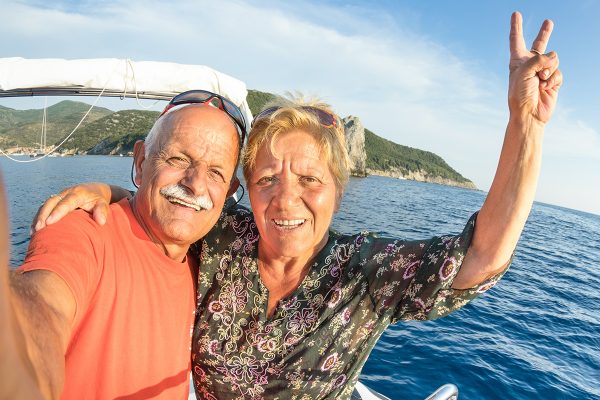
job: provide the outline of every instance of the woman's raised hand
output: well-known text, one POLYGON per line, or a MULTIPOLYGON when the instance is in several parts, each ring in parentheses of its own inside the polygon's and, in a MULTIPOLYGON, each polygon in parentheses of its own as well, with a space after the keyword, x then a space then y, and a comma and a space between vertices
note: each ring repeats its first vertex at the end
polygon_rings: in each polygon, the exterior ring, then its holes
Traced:
POLYGON ((453 288, 464 289, 469 288, 502 271, 507 267, 529 214, 533 202, 541 165, 542 144, 545 125, 551 117, 556 105, 559 89, 562 83, 562 74, 558 68, 559 62, 557 54, 553 52, 544 54, 553 28, 553 23, 549 20, 544 21, 537 36, 529 50, 526 46, 523 36, 521 14, 514 12, 511 18, 510 39, 510 70, 508 99, 510 114, 498 165, 495 176, 485 201, 478 215, 473 240, 459 272, 453 283, 453 288))
POLYGON ((526 46, 522 29, 522 17, 520 13, 516 12, 512 14, 510 36, 510 50, 509 109, 512 117, 522 117, 527 119, 531 117, 544 124, 550 119, 556 105, 559 89, 562 83, 562 74, 558 68, 559 60, 556 52, 545 53, 553 27, 552 21, 548 20, 544 21, 537 36, 529 50, 526 46))
POLYGON ((64 190, 59 194, 50 196, 40 208, 32 221, 31 232, 37 231, 49 225, 58 221, 70 212, 79 208, 87 211, 92 214, 94 219, 98 224, 103 225, 106 221, 109 209, 109 203, 111 199, 111 186, 96 182, 74 186, 64 190))

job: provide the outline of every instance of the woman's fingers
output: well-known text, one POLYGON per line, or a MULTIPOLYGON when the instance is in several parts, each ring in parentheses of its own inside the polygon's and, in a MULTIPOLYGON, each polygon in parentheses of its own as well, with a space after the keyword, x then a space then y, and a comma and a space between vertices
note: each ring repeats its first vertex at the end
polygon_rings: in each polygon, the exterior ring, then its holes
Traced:
POLYGON ((545 55, 537 55, 529 59, 511 74, 518 80, 526 80, 537 75, 541 81, 546 81, 558 69, 559 61, 557 53, 551 52, 545 55))
POLYGON ((541 88, 546 89, 558 89, 562 84, 563 80, 563 76, 561 71, 557 69, 549 78, 544 81, 540 83, 541 88))
POLYGON ((48 198, 38 210, 32 222, 31 229, 31 233, 36 232, 45 227, 49 216, 55 208, 59 202, 61 202, 63 198, 61 195, 53 195, 48 198))
POLYGON ((106 202, 102 200, 103 201, 98 201, 93 208, 91 212, 92 212, 93 218, 99 225, 103 225, 107 222, 106 221, 109 211, 109 204, 106 202))
POLYGON ((558 69, 559 64, 559 60, 556 52, 552 51, 547 54, 539 56, 543 66, 538 72, 538 76, 540 80, 545 81, 549 79, 558 69))
POLYGON ((80 208, 90 212, 97 203, 103 200, 98 196, 89 192, 86 192, 84 187, 76 187, 68 189, 65 193, 60 195, 60 200, 50 212, 46 220, 46 225, 52 224, 58 221, 71 212, 80 208))
POLYGON ((527 49, 523 35, 522 26, 522 15, 518 12, 514 12, 511 17, 511 27, 510 32, 509 39, 511 58, 517 57, 527 51, 527 49))
POLYGON ((45 203, 41 206, 36 215, 32 224, 33 230, 37 232, 45 227, 58 221, 71 212, 82 207, 81 201, 79 196, 73 193, 72 189, 68 189, 68 191, 57 195, 53 195, 47 199, 45 203))
POLYGON ((545 54, 546 50, 553 28, 553 22, 550 20, 545 20, 542 25, 539 31, 537 36, 533 42, 530 51, 537 54, 545 54))
POLYGON ((38 211, 32 223, 32 233, 58 221, 71 212, 79 208, 91 213, 95 221, 101 225, 105 223, 108 212, 108 201, 111 196, 111 189, 107 185, 93 182, 91 183, 74 186, 65 190, 58 195, 53 195, 49 198, 46 201, 38 211))
POLYGON ((550 78, 551 75, 558 69, 559 63, 559 59, 557 53, 553 51, 546 54, 536 55, 525 62, 522 67, 526 74, 532 76, 536 74, 540 80, 544 81, 550 78))
MULTIPOLYGON (((510 41, 510 47, 511 59, 510 68, 512 72, 519 67, 522 63, 530 58, 543 55, 546 51, 553 29, 553 22, 550 20, 545 20, 540 28, 537 36, 533 42, 531 47, 527 48, 523 34, 522 17, 519 12, 514 12, 511 18, 510 41)), ((538 76, 541 80, 545 80, 553 74, 554 70, 542 70, 538 72, 538 76)))

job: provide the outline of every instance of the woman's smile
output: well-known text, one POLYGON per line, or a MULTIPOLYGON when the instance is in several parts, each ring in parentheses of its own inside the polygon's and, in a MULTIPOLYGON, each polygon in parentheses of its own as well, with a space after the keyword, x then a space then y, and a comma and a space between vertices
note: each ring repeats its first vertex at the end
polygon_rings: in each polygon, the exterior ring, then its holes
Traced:
POLYGON ((292 230, 303 226, 306 221, 306 219, 273 219, 272 221, 276 226, 277 227, 284 230, 292 230))

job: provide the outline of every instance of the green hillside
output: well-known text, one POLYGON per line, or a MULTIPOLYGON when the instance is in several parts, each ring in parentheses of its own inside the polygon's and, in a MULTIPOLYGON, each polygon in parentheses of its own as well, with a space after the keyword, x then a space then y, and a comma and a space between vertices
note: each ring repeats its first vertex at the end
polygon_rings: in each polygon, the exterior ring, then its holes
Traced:
POLYGON ((265 104, 274 99, 275 95, 266 92, 262 92, 255 90, 248 90, 247 101, 251 111, 253 115, 258 114, 265 104))
MULTIPOLYGON (((41 124, 43 120, 43 109, 17 110, 6 107, 0 107, 0 141, 4 147, 11 147, 15 146, 35 148, 39 146, 41 131, 41 124)), ((85 103, 73 101, 62 101, 46 109, 46 128, 48 145, 55 143, 72 131, 91 106, 85 103)), ((84 126, 114 112, 108 109, 100 107, 94 107, 82 124, 84 126)))
POLYGON ((84 127, 79 129, 62 147, 63 150, 73 150, 79 153, 102 154, 106 154, 125 153, 133 150, 133 145, 136 140, 144 138, 151 128, 160 113, 153 111, 131 110, 126 110, 113 113, 88 124, 84 127))
MULTIPOLYGON (((78 130, 62 147, 60 151, 84 154, 125 154, 132 151, 135 141, 144 137, 160 113, 152 111, 129 110, 116 112, 103 108, 94 108, 84 123, 78 130)), ((400 172, 404 175, 418 173, 433 181, 445 180, 470 184, 472 183, 452 168, 440 157, 433 153, 397 144, 378 136, 365 128, 365 149, 367 158, 366 165, 368 170, 387 172, 400 172)), ((20 146, 34 149, 38 147, 41 130, 42 110, 15 110, 0 106, 0 147, 5 148, 20 146)), ((85 103, 70 101, 63 101, 47 108, 47 145, 57 144, 69 134, 90 106, 85 103)), ((253 114, 257 114, 264 105, 275 97, 274 94, 249 89, 247 100, 253 114)))
MULTIPOLYGON (((367 158, 366 165, 368 169, 380 171, 386 171, 391 169, 398 170, 407 176, 410 171, 422 171, 429 175, 451 180, 461 183, 466 183, 470 182, 447 164, 442 158, 433 153, 397 144, 378 136, 368 129, 365 129, 365 147, 367 158)), ((253 90, 249 90, 247 100, 253 115, 257 114, 267 102, 273 99, 274 95, 269 93, 253 90)))
POLYGON ((464 183, 470 181, 462 176, 452 168, 440 157, 434 153, 397 144, 376 135, 367 129, 365 129, 365 147, 367 156, 367 160, 366 164, 368 169, 385 171, 391 169, 395 169, 400 170, 403 174, 407 174, 411 171, 424 171, 431 175, 464 183))

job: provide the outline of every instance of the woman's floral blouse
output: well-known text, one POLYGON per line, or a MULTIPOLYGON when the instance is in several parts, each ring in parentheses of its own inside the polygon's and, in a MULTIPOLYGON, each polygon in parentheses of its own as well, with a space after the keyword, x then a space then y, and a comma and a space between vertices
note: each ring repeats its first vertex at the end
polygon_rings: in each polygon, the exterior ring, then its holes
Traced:
POLYGON ((267 317, 268 291, 260 279, 257 262, 259 235, 251 211, 239 207, 227 212, 201 244, 198 286, 198 308, 192 347, 193 375, 197 398, 202 399, 276 399, 289 400, 312 399, 348 399, 368 355, 387 326, 400 320, 422 320, 439 318, 459 308, 491 287, 500 279, 500 274, 469 290, 454 290, 451 286, 471 241, 476 215, 471 218, 460 235, 435 237, 425 241, 406 241, 380 238, 368 232, 345 236, 331 231, 327 244, 317 256, 302 284, 288 297, 280 301, 271 318, 267 317))

